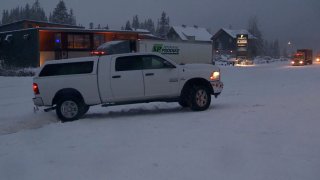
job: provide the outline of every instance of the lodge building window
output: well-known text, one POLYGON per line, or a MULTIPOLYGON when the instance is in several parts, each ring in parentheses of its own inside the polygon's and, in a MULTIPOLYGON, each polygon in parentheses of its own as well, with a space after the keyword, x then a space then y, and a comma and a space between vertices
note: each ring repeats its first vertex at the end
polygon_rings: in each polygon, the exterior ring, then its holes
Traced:
POLYGON ((68 49, 90 49, 90 35, 88 34, 68 34, 68 49))
POLYGON ((105 39, 104 34, 94 34, 94 49, 95 49, 101 45, 101 44, 105 43, 105 39))

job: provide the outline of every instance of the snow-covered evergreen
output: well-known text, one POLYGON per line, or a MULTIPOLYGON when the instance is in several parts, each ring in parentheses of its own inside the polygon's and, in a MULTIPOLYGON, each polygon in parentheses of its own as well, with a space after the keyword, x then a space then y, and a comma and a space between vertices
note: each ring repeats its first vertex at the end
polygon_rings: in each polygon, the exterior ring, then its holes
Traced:
POLYGON ((73 11, 74 10, 70 9, 70 13, 69 14, 66 6, 63 0, 60 0, 56 7, 50 16, 49 21, 55 23, 65 24, 76 25, 76 19, 74 15, 73 16, 73 11))
POLYGON ((162 12, 161 17, 158 23, 157 31, 157 35, 161 37, 162 38, 166 38, 168 32, 170 28, 170 21, 165 12, 162 12))
POLYGON ((2 21, 1 19, 2 24, 6 24, 21 20, 27 19, 30 20, 43 21, 47 21, 48 19, 44 10, 41 6, 39 0, 35 0, 35 1, 31 6, 27 3, 24 8, 19 6, 10 10, 3 10, 2 15, 2 21))

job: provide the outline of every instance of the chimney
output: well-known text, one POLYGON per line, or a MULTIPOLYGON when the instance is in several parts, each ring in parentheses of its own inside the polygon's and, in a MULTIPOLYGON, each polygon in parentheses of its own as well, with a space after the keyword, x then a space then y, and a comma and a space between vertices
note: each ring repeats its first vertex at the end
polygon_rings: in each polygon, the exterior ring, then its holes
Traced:
POLYGON ((195 26, 193 27, 197 29, 199 27, 197 25, 193 25, 195 26))

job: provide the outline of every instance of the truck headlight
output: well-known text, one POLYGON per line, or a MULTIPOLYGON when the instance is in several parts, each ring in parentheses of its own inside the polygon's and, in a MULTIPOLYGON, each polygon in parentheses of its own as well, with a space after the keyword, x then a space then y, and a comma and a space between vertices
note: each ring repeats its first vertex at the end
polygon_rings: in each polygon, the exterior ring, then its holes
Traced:
POLYGON ((298 63, 303 64, 303 61, 301 61, 298 63))
POLYGON ((219 71, 215 71, 211 74, 210 79, 213 80, 219 80, 220 78, 220 72, 219 71))
POLYGON ((320 60, 320 58, 317 58, 316 61, 319 62, 320 60))
POLYGON ((291 64, 294 64, 296 62, 292 61, 291 60, 291 64))

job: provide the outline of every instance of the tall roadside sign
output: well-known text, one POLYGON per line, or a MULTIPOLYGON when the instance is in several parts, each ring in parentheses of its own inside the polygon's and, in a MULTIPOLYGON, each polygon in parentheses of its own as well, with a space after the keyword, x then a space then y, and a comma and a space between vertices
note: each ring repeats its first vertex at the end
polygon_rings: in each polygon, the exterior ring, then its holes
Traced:
POLYGON ((243 64, 241 63, 245 63, 247 64, 249 58, 248 47, 248 34, 237 34, 237 47, 236 58, 238 62, 238 63, 243 64))

